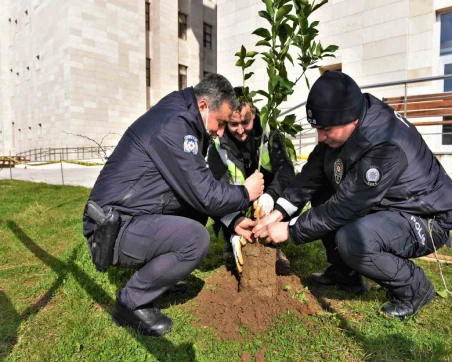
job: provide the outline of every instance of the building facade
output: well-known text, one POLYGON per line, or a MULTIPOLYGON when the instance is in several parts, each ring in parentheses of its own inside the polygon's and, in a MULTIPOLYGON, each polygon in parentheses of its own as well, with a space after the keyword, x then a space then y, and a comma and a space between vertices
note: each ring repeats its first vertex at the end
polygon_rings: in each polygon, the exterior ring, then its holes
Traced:
MULTIPOLYGON (((329 0, 329 2, 314 13, 311 19, 320 21, 318 38, 325 47, 331 44, 338 45, 339 49, 336 53, 336 58, 325 58, 322 68, 308 71, 308 77, 312 85, 324 69, 341 70, 353 77, 360 86, 434 76, 452 73, 452 0, 329 0)), ((260 50, 254 45, 260 38, 250 33, 260 26, 266 27, 268 23, 258 16, 258 11, 266 9, 262 0, 218 0, 218 72, 227 75, 234 84, 241 84, 242 80, 241 69, 234 65, 237 59, 234 55, 243 43, 248 50, 260 50)), ((438 154, 452 153, 452 139, 442 136, 443 132, 452 132, 452 126, 419 127, 432 150, 438 154)), ((440 93, 446 90, 452 90, 452 81, 432 81, 423 83, 408 85, 408 95, 431 93, 440 93)), ((251 89, 265 89, 268 80, 264 61, 257 60, 251 69, 255 74, 248 83, 251 89)), ((282 106, 286 109, 306 101, 308 92, 305 82, 298 82, 294 92, 282 106)), ((379 97, 404 96, 404 85, 400 86, 368 89, 369 92, 379 97)), ((288 70, 293 80, 301 73, 299 68, 289 66, 288 70)), ((303 106, 296 111, 299 118, 303 117, 305 111, 303 106)), ((311 142, 311 147, 304 148, 301 153, 305 154, 309 153, 315 142, 311 142)), ((443 120, 437 117, 430 120, 443 120)), ((298 57, 293 53, 294 60, 298 57)))
POLYGON ((80 3, 62 0, 2 0, 0 7, 0 155, 17 154, 31 149, 96 146, 89 138, 105 145, 115 145, 128 126, 167 93, 179 89, 180 85, 193 86, 208 72, 216 72, 216 2, 209 0, 87 0, 80 3), (185 20, 185 30, 181 24, 185 20))

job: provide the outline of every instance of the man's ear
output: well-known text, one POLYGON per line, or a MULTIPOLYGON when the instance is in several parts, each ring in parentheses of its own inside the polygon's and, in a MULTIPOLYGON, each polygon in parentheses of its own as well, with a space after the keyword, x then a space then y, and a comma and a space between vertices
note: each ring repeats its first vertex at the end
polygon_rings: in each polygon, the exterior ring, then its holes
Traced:
POLYGON ((206 101, 207 100, 201 99, 199 100, 198 101, 198 107, 200 111, 202 111, 206 109, 208 105, 206 101))

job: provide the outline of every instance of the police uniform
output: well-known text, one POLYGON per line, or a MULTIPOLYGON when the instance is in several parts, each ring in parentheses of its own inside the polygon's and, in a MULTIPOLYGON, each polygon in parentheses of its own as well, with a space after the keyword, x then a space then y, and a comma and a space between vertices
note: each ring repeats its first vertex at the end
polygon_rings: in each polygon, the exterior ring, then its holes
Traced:
MULTIPOLYGON (((449 232, 452 228, 452 181, 428 147, 415 127, 386 104, 369 94, 364 94, 365 106, 364 113, 349 139, 340 148, 332 148, 320 142, 310 155, 306 164, 277 202, 276 208, 291 219, 289 229, 290 236, 296 245, 322 239, 326 245, 330 263, 342 263, 387 288, 400 300, 412 300, 434 295, 433 286, 421 268, 408 259, 429 254, 449 241, 449 232), (313 207, 297 216, 307 202, 312 200, 313 207)), ((307 110, 309 123, 316 124, 316 120, 308 105, 307 110)))
MULTIPOLYGON (((128 128, 102 170, 91 192, 90 199, 106 210, 112 206, 121 213, 121 226, 115 245, 113 265, 138 269, 118 296, 122 304, 133 310, 149 303, 177 282, 186 278, 205 257, 210 240, 209 235, 203 224, 207 219, 207 215, 218 217, 248 207, 249 197, 246 187, 238 187, 216 181, 206 166, 205 158, 210 139, 202 120, 192 87, 174 92, 165 97, 128 128)), ((94 222, 84 217, 84 234, 88 239, 95 229, 94 222)))
MULTIPOLYGON (((208 164, 215 179, 232 184, 238 185, 242 185, 245 179, 257 170, 259 157, 259 149, 261 142, 261 137, 264 137, 262 163, 261 171, 264 176, 265 192, 272 197, 275 202, 281 196, 284 189, 294 177, 294 167, 278 132, 276 131, 269 132, 269 130, 263 131, 259 116, 257 113, 253 124, 253 128, 248 137, 244 142, 237 141, 226 126, 223 137, 215 139, 214 146, 210 147, 208 154, 208 164)), ((239 212, 235 212, 222 218, 223 224, 229 228, 229 232, 225 231, 225 240, 229 240, 230 235, 233 231, 234 221, 241 216, 239 212)))

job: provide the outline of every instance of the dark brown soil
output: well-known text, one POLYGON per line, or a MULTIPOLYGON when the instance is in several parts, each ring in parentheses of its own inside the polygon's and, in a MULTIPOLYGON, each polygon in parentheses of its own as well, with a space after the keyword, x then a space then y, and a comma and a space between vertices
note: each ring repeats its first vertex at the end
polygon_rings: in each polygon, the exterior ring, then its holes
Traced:
POLYGON ((216 273, 207 280, 204 287, 190 305, 191 311, 196 318, 195 325, 203 327, 209 327, 216 331, 219 337, 224 340, 229 339, 234 340, 243 339, 239 332, 240 327, 254 334, 266 330, 272 323, 274 319, 287 311, 292 311, 300 316, 316 314, 321 308, 316 299, 300 283, 299 278, 293 275, 289 276, 277 276, 277 295, 273 297, 258 295, 254 290, 238 291, 238 279, 222 265, 216 273), (302 302, 297 298, 297 293, 303 293, 309 300, 302 302))

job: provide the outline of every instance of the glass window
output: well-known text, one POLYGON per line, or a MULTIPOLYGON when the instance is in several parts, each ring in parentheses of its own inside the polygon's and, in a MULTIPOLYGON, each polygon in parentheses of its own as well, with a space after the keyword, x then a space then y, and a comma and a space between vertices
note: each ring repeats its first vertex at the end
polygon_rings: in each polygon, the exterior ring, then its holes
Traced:
POLYGON ((150 58, 146 58, 146 86, 149 87, 151 86, 151 60, 150 58))
POLYGON ((181 90, 187 87, 187 67, 183 65, 179 65, 179 90, 181 90))
POLYGON ((441 15, 441 25, 440 48, 440 55, 443 55, 452 54, 452 12, 448 12, 441 15))
POLYGON ((203 39, 204 47, 204 48, 211 49, 212 49, 212 26, 208 24, 204 23, 203 39))
POLYGON ((183 14, 184 13, 179 13, 178 16, 178 26, 179 38, 182 39, 186 40, 187 38, 187 15, 183 14))
MULTIPOLYGON (((452 145, 452 125, 443 125, 442 128, 442 144, 445 145, 452 145)), ((452 79, 450 78, 444 80, 444 91, 447 92, 452 91, 452 79)), ((444 73, 445 75, 450 74, 452 74, 452 64, 446 64, 444 68, 444 73)), ((442 117, 444 121, 452 121, 452 117, 451 116, 442 117)))
POLYGON ((145 16, 146 30, 149 31, 150 31, 150 4, 151 3, 147 2, 145 4, 145 16))

